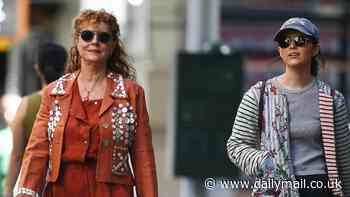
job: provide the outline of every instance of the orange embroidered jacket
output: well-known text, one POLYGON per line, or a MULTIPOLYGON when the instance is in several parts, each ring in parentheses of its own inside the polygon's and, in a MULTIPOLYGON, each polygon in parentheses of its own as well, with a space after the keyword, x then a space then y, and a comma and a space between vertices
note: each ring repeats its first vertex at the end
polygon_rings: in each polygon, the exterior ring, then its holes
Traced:
MULTIPOLYGON (((121 75, 113 73, 108 74, 107 86, 99 113, 100 139, 99 151, 97 157, 96 178, 98 182, 111 183, 117 183, 131 185, 136 185, 136 190, 139 197, 157 197, 157 184, 155 163, 148 115, 145 102, 144 91, 136 82, 129 80, 124 80, 121 75), (128 164, 129 154, 131 158, 132 166, 128 164), (130 167, 133 171, 132 175, 130 167)), ((17 189, 15 193, 21 195, 39 196, 46 182, 55 182, 59 176, 62 153, 62 146, 65 127, 69 115, 73 113, 76 106, 72 106, 72 87, 77 78, 77 73, 72 73, 64 76, 52 83, 44 90, 42 102, 35 122, 32 131, 23 160, 17 189)))

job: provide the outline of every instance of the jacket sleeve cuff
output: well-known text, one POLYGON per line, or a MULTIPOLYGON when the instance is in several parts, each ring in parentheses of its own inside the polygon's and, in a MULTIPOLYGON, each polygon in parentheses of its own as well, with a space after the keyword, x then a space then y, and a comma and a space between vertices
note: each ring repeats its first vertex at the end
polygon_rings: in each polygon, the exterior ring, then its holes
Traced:
POLYGON ((17 189, 14 193, 14 195, 15 197, 19 195, 28 195, 32 197, 40 197, 39 193, 36 192, 28 188, 21 187, 17 189))

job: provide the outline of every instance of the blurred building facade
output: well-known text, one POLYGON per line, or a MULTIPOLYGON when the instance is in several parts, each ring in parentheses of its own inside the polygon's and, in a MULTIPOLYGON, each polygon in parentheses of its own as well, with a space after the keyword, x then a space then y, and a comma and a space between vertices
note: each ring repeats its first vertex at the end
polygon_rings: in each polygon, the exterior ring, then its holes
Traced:
MULTIPOLYGON (((156 157, 159 185, 159 196, 165 196, 172 197, 179 196, 179 185, 178 181, 172 174, 169 152, 169 145, 166 138, 167 134, 166 130, 168 97, 167 96, 171 91, 168 86, 171 74, 169 69, 175 66, 176 52, 183 46, 184 16, 184 8, 185 0, 170 0, 165 2, 160 0, 150 1, 144 1, 140 6, 135 6, 125 0, 123 12, 127 11, 127 17, 119 21, 122 26, 122 38, 137 70, 137 79, 145 87, 153 134, 153 141, 156 153, 156 157)), ((28 16, 34 20, 33 24, 24 17, 12 22, 13 24, 21 22, 28 25, 23 36, 7 38, 8 35, 4 36, 7 46, 4 50, 4 58, 8 59, 1 64, 1 69, 11 68, 15 67, 17 69, 11 71, 6 81, 7 93, 22 95, 39 88, 33 80, 24 84, 34 86, 29 88, 24 88, 21 84, 24 77, 19 76, 36 77, 25 69, 33 67, 31 60, 24 62, 27 67, 23 68, 18 61, 23 60, 22 51, 34 53, 37 43, 27 43, 37 28, 49 30, 39 37, 39 41, 52 40, 62 44, 68 50, 72 43, 72 20, 78 13, 84 4, 90 4, 82 0, 24 0, 8 1, 4 0, 4 7, 11 5, 15 7, 5 11, 14 13, 26 11, 28 16), (17 7, 26 1, 27 5, 22 10, 17 7), (33 47, 30 49, 23 49, 23 47, 33 47)), ((101 4, 106 2, 92 1, 89 2, 101 4)), ((13 31, 19 31, 15 27, 13 31)), ((29 56, 35 58, 33 54, 29 56)))

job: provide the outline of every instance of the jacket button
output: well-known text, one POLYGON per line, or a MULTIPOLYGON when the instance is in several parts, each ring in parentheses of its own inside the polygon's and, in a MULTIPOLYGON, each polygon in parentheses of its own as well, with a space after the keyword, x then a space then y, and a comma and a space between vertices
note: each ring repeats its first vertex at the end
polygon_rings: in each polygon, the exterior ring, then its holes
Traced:
POLYGON ((88 143, 87 140, 84 140, 83 143, 86 144, 88 143))
POLYGON ((108 139, 104 139, 103 138, 102 143, 104 147, 108 147, 109 145, 109 140, 108 139))
POLYGON ((107 122, 105 122, 101 124, 102 127, 106 129, 110 126, 109 125, 107 122))

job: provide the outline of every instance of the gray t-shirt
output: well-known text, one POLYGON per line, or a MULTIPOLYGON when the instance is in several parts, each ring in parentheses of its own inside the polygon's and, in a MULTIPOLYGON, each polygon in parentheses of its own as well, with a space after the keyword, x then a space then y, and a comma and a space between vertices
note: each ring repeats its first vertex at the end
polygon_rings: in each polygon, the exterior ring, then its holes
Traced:
POLYGON ((319 109, 318 92, 318 87, 315 79, 303 89, 293 90, 289 89, 279 82, 278 77, 275 77, 272 81, 280 91, 283 94, 287 97, 289 112, 290 130, 291 154, 295 175, 326 174, 323 152, 321 146, 321 133, 319 109))

